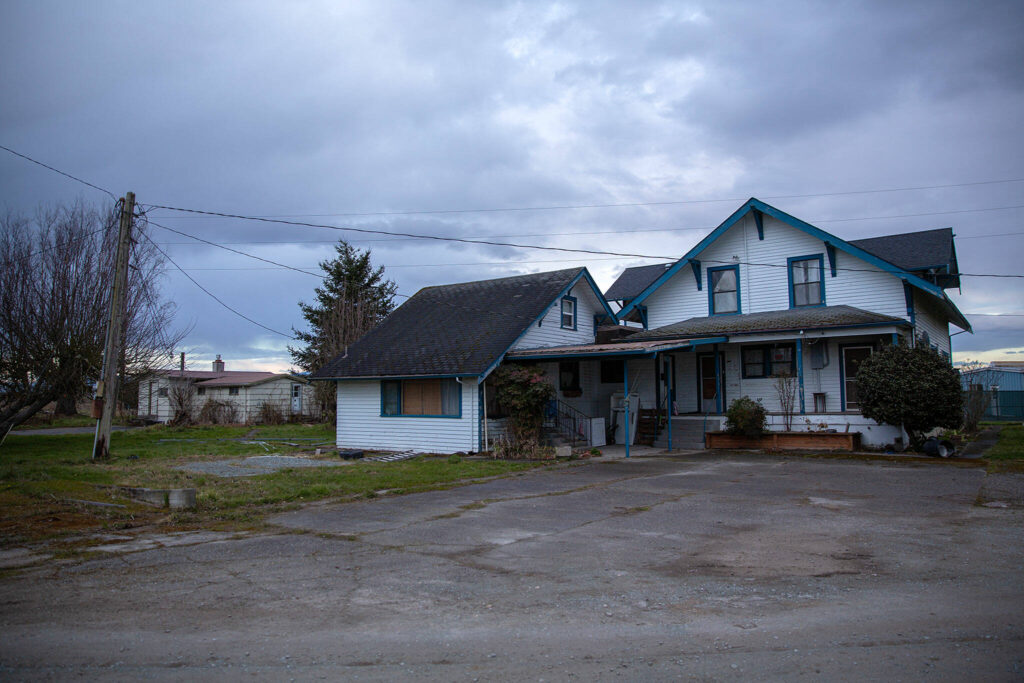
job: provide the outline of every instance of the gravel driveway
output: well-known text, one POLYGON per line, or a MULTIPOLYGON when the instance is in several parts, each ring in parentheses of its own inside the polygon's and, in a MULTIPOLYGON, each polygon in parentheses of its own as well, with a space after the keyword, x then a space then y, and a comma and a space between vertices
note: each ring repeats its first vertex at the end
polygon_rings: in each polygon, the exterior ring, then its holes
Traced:
POLYGON ((38 567, 0 581, 4 636, 0 641, 3 678, 142 679, 570 680, 787 679, 1019 679, 1024 669, 1024 541, 1020 476, 1005 475, 997 481, 978 468, 783 457, 701 455, 586 464, 441 491, 348 504, 319 504, 275 517, 276 533, 236 536, 179 534, 119 553, 116 545, 87 563, 38 567), (994 499, 1008 507, 981 507, 994 499))

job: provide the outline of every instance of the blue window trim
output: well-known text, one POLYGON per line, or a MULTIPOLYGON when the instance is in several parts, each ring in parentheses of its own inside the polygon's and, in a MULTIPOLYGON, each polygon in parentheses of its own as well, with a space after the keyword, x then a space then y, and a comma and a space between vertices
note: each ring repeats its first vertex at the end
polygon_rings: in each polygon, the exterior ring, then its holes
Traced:
POLYGON ((775 377, 774 366, 784 364, 781 362, 775 364, 770 357, 770 352, 776 348, 790 348, 793 353, 793 359, 788 363, 791 367, 791 376, 797 377, 797 355, 795 342, 773 342, 764 344, 744 345, 740 347, 740 358, 741 378, 746 379, 771 379, 775 377), (762 364, 765 374, 757 375, 751 375, 746 372, 745 352, 749 350, 756 350, 762 353, 762 364))
POLYGON ((462 394, 463 384, 453 377, 429 378, 390 379, 383 379, 379 381, 380 417, 385 418, 413 418, 444 419, 462 419, 462 394), (385 414, 384 407, 384 396, 383 385, 388 382, 394 382, 399 384, 399 409, 401 412, 402 383, 409 381, 428 380, 426 379, 454 379, 458 388, 457 401, 459 410, 458 414, 450 415, 437 415, 405 414, 400 412, 397 414, 385 414))
POLYGON ((738 315, 742 313, 741 290, 739 264, 736 265, 731 265, 707 268, 708 298, 708 305, 709 315, 738 315), (714 310, 714 296, 713 273, 732 269, 735 273, 736 285, 736 310, 723 313, 719 313, 714 310))
POLYGON ((791 257, 787 259, 787 268, 789 288, 789 308, 803 308, 822 307, 826 305, 826 299, 824 261, 824 255, 819 253, 810 255, 791 257), (795 294, 793 276, 793 266, 795 262, 817 260, 819 267, 819 282, 820 286, 821 302, 817 304, 807 304, 798 306, 795 301, 795 294))
POLYGON ((576 297, 570 295, 566 295, 561 297, 559 304, 558 312, 559 316, 561 329, 577 330, 578 326, 578 301, 576 297), (562 308, 562 303, 566 301, 571 301, 573 310, 573 324, 570 328, 564 324, 562 308))
POLYGON ((838 355, 840 379, 840 411, 844 413, 860 413, 860 409, 850 409, 847 407, 845 362, 844 351, 849 348, 861 348, 865 347, 870 348, 872 353, 874 352, 874 345, 869 342, 853 342, 838 345, 838 355))

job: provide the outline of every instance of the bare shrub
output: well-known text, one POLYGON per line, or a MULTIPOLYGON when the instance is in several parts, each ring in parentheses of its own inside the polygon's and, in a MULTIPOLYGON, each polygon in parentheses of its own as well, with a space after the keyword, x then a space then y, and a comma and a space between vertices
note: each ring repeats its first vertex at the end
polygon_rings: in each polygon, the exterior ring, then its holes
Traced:
POLYGON ((783 416, 785 431, 792 431, 793 420, 794 416, 797 392, 797 378, 790 374, 785 375, 775 375, 773 384, 779 403, 780 411, 783 416))
POLYGON ((255 422, 259 424, 272 425, 278 425, 285 423, 285 416, 284 412, 279 404, 274 402, 265 401, 261 403, 257 412, 255 422))
POLYGON ((196 389, 194 381, 187 379, 177 379, 171 381, 168 393, 169 401, 172 414, 168 424, 172 426, 185 426, 194 424, 196 415, 196 389))
POLYGON ((237 407, 234 403, 223 401, 219 401, 211 398, 206 401, 199 413, 198 421, 202 424, 232 424, 238 422, 238 412, 237 407))

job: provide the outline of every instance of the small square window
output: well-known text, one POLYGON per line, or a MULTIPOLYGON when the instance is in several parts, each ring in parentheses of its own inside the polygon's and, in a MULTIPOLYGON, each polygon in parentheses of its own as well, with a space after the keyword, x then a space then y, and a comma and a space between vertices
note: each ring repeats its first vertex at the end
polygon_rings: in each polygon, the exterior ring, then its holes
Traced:
POLYGON ((600 363, 600 382, 607 384, 622 384, 624 381, 624 362, 620 360, 602 360, 600 363))
POLYGON ((572 297, 566 297, 561 300, 561 327, 564 329, 576 329, 577 310, 576 307, 576 299, 572 297))
POLYGON ((160 397, 167 397, 168 395, 168 388, 164 387, 163 388, 159 388, 157 391, 157 395, 160 397))
POLYGON ((205 387, 197 387, 197 395, 201 396, 205 395, 205 387))
POLYGON ((237 387, 230 387, 229 390, 229 395, 238 395, 239 393, 239 388, 237 387))

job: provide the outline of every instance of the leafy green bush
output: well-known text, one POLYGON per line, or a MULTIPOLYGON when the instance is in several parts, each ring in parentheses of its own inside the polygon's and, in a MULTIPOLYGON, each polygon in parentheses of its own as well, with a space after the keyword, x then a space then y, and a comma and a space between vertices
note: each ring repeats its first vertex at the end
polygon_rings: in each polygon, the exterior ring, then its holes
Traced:
POLYGON ((872 354, 860 363, 856 378, 857 398, 863 415, 880 423, 903 427, 907 431, 912 449, 919 450, 924 441, 924 434, 938 427, 952 429, 960 428, 963 420, 963 395, 959 373, 953 368, 947 359, 926 345, 911 347, 902 342, 895 346, 887 346, 872 354))
POLYGON ((541 448, 541 434, 545 410, 549 401, 555 397, 555 387, 546 380, 544 371, 536 366, 514 365, 501 366, 494 374, 497 402, 508 415, 506 437, 495 446, 495 457, 518 459, 546 457, 541 448))
POLYGON ((763 405, 747 396, 733 400, 726 412, 727 422, 727 432, 734 434, 742 434, 748 436, 757 436, 765 432, 767 424, 766 417, 766 411, 763 405))

